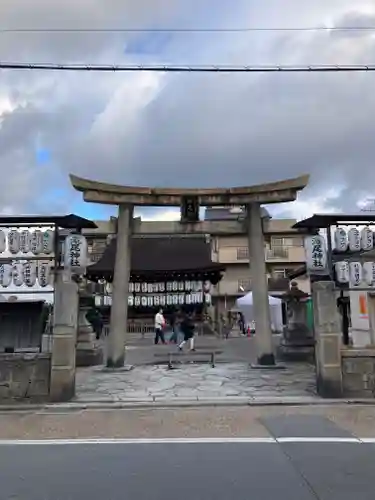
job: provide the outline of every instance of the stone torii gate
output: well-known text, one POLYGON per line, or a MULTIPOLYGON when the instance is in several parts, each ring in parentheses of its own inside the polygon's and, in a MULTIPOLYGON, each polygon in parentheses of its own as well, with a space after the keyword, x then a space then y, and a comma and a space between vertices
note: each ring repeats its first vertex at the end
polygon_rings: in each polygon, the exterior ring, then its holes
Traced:
POLYGON ((201 189, 159 188, 123 186, 93 181, 70 175, 72 186, 83 194, 84 201, 103 204, 118 205, 117 242, 112 293, 112 302, 108 342, 107 367, 120 368, 124 366, 125 358, 125 340, 128 304, 128 286, 130 274, 130 234, 142 234, 142 222, 138 219, 133 219, 133 206, 181 206, 181 221, 165 225, 173 234, 213 234, 218 232, 218 222, 199 221, 199 206, 237 205, 247 206, 246 228, 240 220, 232 226, 232 233, 242 233, 246 230, 248 239, 254 307, 254 313, 256 328, 257 363, 261 366, 271 366, 275 364, 268 299, 268 287, 266 269, 263 229, 261 215, 261 204, 282 203, 296 200, 298 192, 308 185, 309 176, 305 175, 292 179, 271 183, 246 187, 201 189))

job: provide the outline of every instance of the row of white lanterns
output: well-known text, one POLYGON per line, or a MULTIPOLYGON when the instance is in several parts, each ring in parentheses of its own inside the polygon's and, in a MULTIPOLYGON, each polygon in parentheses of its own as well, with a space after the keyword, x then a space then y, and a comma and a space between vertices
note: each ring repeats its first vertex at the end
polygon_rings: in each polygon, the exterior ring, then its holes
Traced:
POLYGON ((353 262, 341 261, 335 263, 336 281, 343 284, 350 284, 351 286, 358 287, 365 283, 368 286, 375 286, 375 262, 366 262, 362 264, 359 262, 353 262))
POLYGON ((35 255, 44 254, 48 255, 54 253, 54 231, 50 230, 43 231, 39 230, 32 231, 26 230, 19 231, 17 230, 10 230, 7 235, 4 230, 0 230, 0 254, 6 251, 8 246, 8 250, 13 256, 20 252, 24 254, 31 253, 35 255))
MULTIPOLYGON (((44 262, 40 261, 37 263, 29 260, 23 263, 4 263, 0 264, 0 286, 5 287, 9 287, 12 283, 18 287, 24 284, 28 287, 33 287, 38 283, 41 287, 45 287, 51 284, 51 262, 44 262)), ((64 268, 74 273, 82 274, 87 267, 88 259, 87 239, 82 235, 71 234, 65 238, 63 259, 64 263, 64 268)), ((42 247, 29 246, 30 251, 37 254, 41 248, 41 253, 46 254, 53 252, 53 245, 54 231, 47 231, 43 233, 39 231, 43 238, 38 240, 42 242, 42 247), (46 242, 50 243, 47 246, 46 242)), ((20 235, 24 232, 18 233, 18 237, 8 239, 9 249, 13 248, 14 254, 16 249, 22 248, 18 245, 21 239, 20 235), (17 245, 14 244, 16 238, 18 242, 17 245)), ((33 236, 34 232, 29 234, 33 236)))
POLYGON ((348 232, 343 228, 339 227, 334 231, 334 235, 335 249, 339 252, 344 252, 348 250, 355 252, 362 251, 371 251, 374 247, 374 234, 372 230, 368 227, 363 228, 361 231, 356 228, 351 228, 348 232))
POLYGON ((28 287, 33 287, 38 283, 41 287, 45 287, 51 284, 51 264, 48 262, 39 262, 38 265, 34 262, 25 262, 27 263, 6 264, 0 264, 0 286, 6 288, 13 284, 18 287, 24 284, 28 287))
POLYGON ((138 296, 128 295, 128 305, 131 307, 144 307, 165 306, 191 304, 200 304, 204 303, 211 304, 211 296, 209 293, 197 292, 185 294, 150 295, 144 296, 138 296))

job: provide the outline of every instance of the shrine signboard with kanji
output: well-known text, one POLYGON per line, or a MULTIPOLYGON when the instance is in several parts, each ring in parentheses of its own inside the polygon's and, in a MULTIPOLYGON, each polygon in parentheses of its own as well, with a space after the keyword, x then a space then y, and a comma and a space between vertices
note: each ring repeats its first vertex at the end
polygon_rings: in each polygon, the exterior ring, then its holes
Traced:
POLYGON ((305 237, 305 243, 306 265, 307 271, 311 274, 327 274, 328 270, 328 259, 326 242, 323 236, 319 235, 313 235, 305 237))

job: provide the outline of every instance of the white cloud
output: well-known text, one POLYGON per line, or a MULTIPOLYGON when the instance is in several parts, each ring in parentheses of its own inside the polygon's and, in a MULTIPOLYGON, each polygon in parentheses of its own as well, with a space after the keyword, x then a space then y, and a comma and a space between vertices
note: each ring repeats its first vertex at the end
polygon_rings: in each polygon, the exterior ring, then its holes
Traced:
MULTIPOLYGON (((192 187, 246 185, 311 173, 311 186, 303 192, 296 203, 272 209, 279 213, 291 212, 298 218, 314 212, 352 210, 363 197, 375 195, 373 163, 375 144, 373 74, 243 74, 239 75, 165 74, 35 73, 3 71, 0 86, 0 172, 2 176, 2 195, 0 211, 9 210, 13 213, 59 212, 68 211, 74 196, 68 185, 68 172, 128 185, 188 186, 192 187), (42 171, 35 158, 35 143, 50 150, 52 162, 42 171), (340 195, 333 196, 331 190, 340 185, 340 195), (54 189, 66 190, 66 194, 54 195, 54 189)), ((142 52, 145 36, 131 35, 132 44, 139 52, 126 53, 130 34, 0 34, 0 60, 14 60, 103 62, 208 63, 259 64, 372 63, 375 53, 375 40, 372 33, 331 32, 258 32, 230 34, 172 34, 167 36, 158 52, 146 55, 142 52)), ((229 6, 208 0, 194 5, 178 0, 109 1, 105 6, 97 0, 70 0, 57 6, 49 1, 4 0, 0 7, 3 25, 85 27, 126 26, 285 26, 298 27, 327 24, 331 26, 375 24, 374 1, 324 0, 307 3, 294 0, 260 2, 240 0, 229 6)), ((160 209, 158 218, 179 217, 179 213, 160 209)))

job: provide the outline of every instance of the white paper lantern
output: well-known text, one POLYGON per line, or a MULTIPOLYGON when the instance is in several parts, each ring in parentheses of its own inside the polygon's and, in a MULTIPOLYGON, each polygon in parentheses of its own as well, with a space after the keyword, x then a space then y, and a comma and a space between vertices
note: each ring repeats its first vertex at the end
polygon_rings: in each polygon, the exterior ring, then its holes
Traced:
POLYGON ((152 288, 152 292, 154 293, 158 293, 159 290, 158 283, 153 283, 152 288))
POLYGON ((349 247, 350 251, 357 252, 361 250, 361 238, 360 231, 356 228, 351 228, 348 233, 349 247))
POLYGON ((147 305, 148 307, 152 307, 153 305, 153 296, 148 296, 147 299, 147 305))
POLYGON ((187 305, 190 305, 192 302, 192 294, 187 294, 185 298, 185 301, 187 305))
POLYGON ((157 295, 155 295, 153 299, 154 303, 155 306, 159 306, 160 304, 160 297, 157 295))
POLYGON ((86 238, 82 235, 78 234, 72 234, 66 237, 64 247, 64 268, 76 273, 82 273, 86 269, 88 261, 88 253, 87 242, 86 238))
POLYGON ((19 250, 23 253, 28 253, 30 250, 30 233, 28 230, 24 230, 20 232, 19 241, 19 250))
POLYGON ((49 285, 51 280, 51 266, 49 262, 39 262, 38 265, 38 282, 40 286, 44 288, 45 287, 49 285))
POLYGON ((0 264, 0 286, 6 288, 11 284, 12 278, 12 265, 8 264, 0 264))
POLYGON ((178 291, 178 283, 177 281, 173 281, 172 284, 172 291, 178 291))
POLYGON ((173 286, 172 282, 167 282, 166 284, 166 288, 167 292, 171 292, 173 290, 173 286))
POLYGON ((46 230, 43 234, 43 251, 42 249, 43 254, 47 254, 48 255, 54 252, 54 248, 55 232, 52 230, 46 230))
POLYGON ((135 296, 134 299, 134 306, 136 307, 140 307, 141 301, 139 296, 135 296))
POLYGON ((185 291, 190 291, 191 289, 191 281, 185 281, 184 287, 185 291))
POLYGON ((141 283, 137 282, 135 283, 134 284, 134 290, 136 293, 140 293, 141 287, 140 288, 140 284, 141 283))
POLYGON ((161 295, 160 298, 160 306, 165 306, 166 304, 166 297, 165 295, 161 295))
POLYGON ((4 231, 2 230, 0 230, 0 253, 1 253, 5 252, 6 248, 6 236, 4 231))
POLYGON ((152 293, 153 291, 153 284, 151 283, 150 282, 147 286, 147 291, 148 293, 152 293))
POLYGON ((34 255, 38 255, 42 253, 43 251, 43 235, 42 231, 38 230, 36 230, 30 233, 30 250, 34 255))
POLYGON ((18 263, 14 265, 13 266, 12 274, 13 280, 13 284, 18 287, 22 285, 24 283, 23 274, 23 265, 19 263, 18 263))
POLYGON ((173 302, 172 295, 168 294, 166 298, 166 303, 169 307, 170 304, 171 306, 173 302))
POLYGON ((26 286, 31 287, 33 287, 36 283, 37 274, 37 270, 36 263, 34 262, 28 262, 24 264, 23 265, 23 280, 26 286))
POLYGON ((336 262, 335 265, 336 279, 338 283, 349 283, 350 278, 349 271, 349 266, 348 262, 344 261, 340 261, 342 262, 336 262))
POLYGON ((196 283, 195 286, 195 290, 198 292, 202 291, 203 287, 203 281, 199 281, 201 280, 194 282, 196 283))
POLYGON ((128 287, 129 293, 134 293, 134 284, 133 282, 129 282, 129 289, 128 287))
POLYGON ((314 235, 312 236, 307 236, 304 241, 305 250, 306 258, 306 267, 309 272, 319 274, 323 274, 327 272, 327 251, 325 241, 322 235, 314 235))
POLYGON ((158 288, 159 292, 164 293, 165 291, 165 283, 161 282, 158 283, 158 288))
POLYGON ((128 298, 128 305, 129 307, 133 307, 134 303, 134 299, 133 295, 129 295, 128 298))
POLYGON ((142 293, 147 293, 148 288, 148 284, 146 283, 142 283, 141 285, 141 289, 142 293))
POLYGON ((334 235, 335 249, 339 252, 344 252, 347 250, 348 246, 348 236, 344 228, 337 228, 334 233, 334 235))
POLYGON ((173 305, 177 305, 179 302, 179 296, 177 294, 173 294, 175 295, 172 295, 172 303, 173 305))
POLYGON ((372 250, 374 245, 373 236, 373 231, 368 227, 366 227, 361 230, 361 247, 364 251, 368 251, 372 250))
POLYGON ((185 295, 183 294, 179 294, 178 299, 178 303, 179 305, 183 305, 185 301, 185 295))
POLYGON ((142 296, 141 299, 141 303, 142 307, 147 307, 147 298, 146 296, 142 296))
POLYGON ((8 234, 8 248, 10 253, 12 254, 16 254, 19 252, 20 246, 19 248, 20 240, 20 236, 18 231, 14 230, 10 230, 8 234))
POLYGON ((362 281, 362 267, 360 263, 358 262, 350 262, 349 267, 350 280, 350 284, 355 287, 360 286, 362 281))
POLYGON ((367 285, 371 286, 375 284, 375 262, 365 262, 363 265, 363 279, 367 285))

